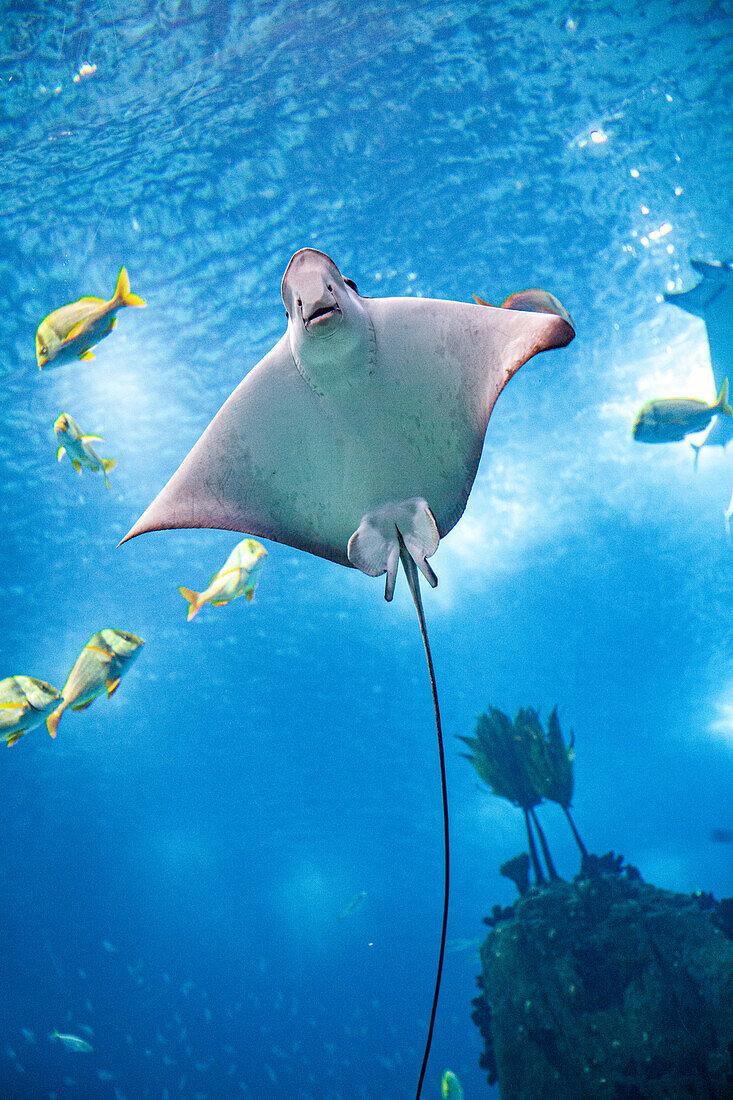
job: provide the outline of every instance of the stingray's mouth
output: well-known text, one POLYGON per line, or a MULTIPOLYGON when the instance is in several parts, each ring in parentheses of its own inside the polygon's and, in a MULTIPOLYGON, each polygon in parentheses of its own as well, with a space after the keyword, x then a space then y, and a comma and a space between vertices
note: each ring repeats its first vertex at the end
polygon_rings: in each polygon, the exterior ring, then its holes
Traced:
POLYGON ((311 332, 317 331, 328 328, 331 321, 341 316, 341 309, 335 302, 331 305, 320 306, 316 309, 307 317, 303 317, 305 329, 311 332))

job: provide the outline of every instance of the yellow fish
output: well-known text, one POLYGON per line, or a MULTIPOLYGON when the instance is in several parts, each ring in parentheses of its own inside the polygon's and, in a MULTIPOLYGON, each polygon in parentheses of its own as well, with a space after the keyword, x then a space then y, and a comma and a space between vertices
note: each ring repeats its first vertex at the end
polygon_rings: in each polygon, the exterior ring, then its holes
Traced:
POLYGON ((51 737, 55 737, 62 714, 69 707, 76 711, 85 710, 105 689, 109 698, 116 691, 122 676, 129 668, 144 643, 142 639, 132 633, 112 628, 106 628, 95 633, 82 650, 72 668, 62 691, 62 702, 45 721, 51 737))
POLYGON ((446 1070, 443 1075, 441 1083, 441 1094, 444 1100, 463 1100, 464 1092, 456 1075, 451 1070, 446 1070))
POLYGON ((4 741, 10 746, 32 729, 41 724, 55 707, 61 697, 60 693, 47 682, 31 677, 21 675, 9 677, 0 681, 0 741, 4 741))
POLYGON ((237 544, 225 563, 211 579, 207 588, 201 593, 179 586, 179 591, 189 603, 187 621, 191 620, 206 602, 210 602, 217 608, 244 594, 251 601, 263 558, 267 553, 266 549, 254 539, 246 538, 237 544))
POLYGON ((95 472, 102 471, 104 475, 106 486, 110 488, 107 473, 117 464, 115 459, 101 459, 92 446, 92 442, 103 442, 102 437, 91 435, 84 435, 76 421, 68 413, 61 413, 54 423, 54 430, 56 437, 60 444, 57 450, 57 458, 59 463, 66 454, 77 473, 81 473, 82 465, 95 472))
POLYGON ((85 297, 52 312, 41 322, 36 333, 36 351, 37 361, 40 369, 52 362, 56 366, 78 359, 92 359, 95 355, 89 350, 116 326, 116 312, 124 306, 146 306, 145 300, 131 293, 128 275, 124 265, 120 270, 114 295, 109 301, 95 297, 85 297))

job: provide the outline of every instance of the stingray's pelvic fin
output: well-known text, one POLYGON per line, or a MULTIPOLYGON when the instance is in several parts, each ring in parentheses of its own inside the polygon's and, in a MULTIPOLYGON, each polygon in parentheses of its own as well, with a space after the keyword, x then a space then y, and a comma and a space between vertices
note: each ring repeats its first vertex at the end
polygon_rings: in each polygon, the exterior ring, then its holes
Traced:
POLYGON ((424 498, 416 497, 400 502, 391 502, 375 509, 363 516, 358 529, 349 539, 347 552, 350 563, 371 577, 386 573, 385 600, 392 600, 400 556, 400 537, 404 548, 432 587, 437 586, 437 577, 426 560, 438 548, 439 534, 435 519, 424 498))

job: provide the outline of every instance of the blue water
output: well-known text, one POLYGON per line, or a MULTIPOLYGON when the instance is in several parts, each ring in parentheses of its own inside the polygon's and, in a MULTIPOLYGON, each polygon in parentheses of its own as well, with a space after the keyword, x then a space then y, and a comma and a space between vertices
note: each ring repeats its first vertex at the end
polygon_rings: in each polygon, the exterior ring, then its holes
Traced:
MULTIPOLYGON (((688 258, 732 259, 731 4, 720 2, 599 3, 240 2, 85 0, 84 4, 24 2, 0 11, 0 676, 31 674, 59 686, 91 633, 109 625, 141 634, 147 645, 114 697, 63 719, 55 742, 40 727, 1 755, 0 1095, 4 1098, 395 1098, 414 1096, 432 995, 442 899, 442 814, 430 694, 416 619, 402 579, 393 604, 384 604, 382 582, 271 542, 254 600, 205 610, 190 624, 177 585, 201 588, 237 541, 224 531, 167 532, 114 547, 167 480, 231 390, 285 330, 279 280, 293 251, 307 245, 327 251, 364 294, 495 300, 528 285, 557 294, 577 322, 575 343, 527 363, 498 400, 466 514, 432 559, 441 584, 424 595, 445 726, 453 860, 449 940, 483 937, 482 916, 514 895, 497 866, 524 848, 521 815, 480 788, 453 735, 469 734, 484 707, 558 706, 563 729, 577 735, 575 818, 591 850, 619 850, 660 888, 732 894, 731 846, 711 840, 712 829, 730 829, 733 696, 732 567, 723 514, 733 486, 733 462, 721 447, 704 450, 695 474, 689 446, 641 447, 629 433, 638 405, 655 396, 715 396, 703 324, 660 298, 696 282, 688 258), (38 373, 33 333, 47 312, 82 295, 110 296, 121 263, 149 308, 125 311, 92 360, 38 373), (108 493, 101 478, 56 462, 53 421, 66 410, 118 460, 108 493), (47 1038, 54 1029, 88 1038, 93 1053, 71 1053, 47 1038), (338 918, 361 890, 363 905, 338 918)), ((467 1100, 494 1096, 477 1064, 482 1042, 469 1016, 479 960, 471 946, 448 953, 424 1097, 437 1097, 446 1066, 460 1077, 467 1100)), ((561 875, 577 872, 576 851, 559 809, 540 810, 561 875)))

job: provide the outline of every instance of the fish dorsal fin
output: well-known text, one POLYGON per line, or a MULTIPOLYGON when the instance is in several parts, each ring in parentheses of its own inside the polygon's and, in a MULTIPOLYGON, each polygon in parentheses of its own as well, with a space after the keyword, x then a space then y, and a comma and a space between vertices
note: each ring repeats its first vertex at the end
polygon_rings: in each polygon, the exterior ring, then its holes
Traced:
POLYGON ((106 300, 102 298, 94 296, 84 296, 77 301, 99 304, 106 304, 106 300))

